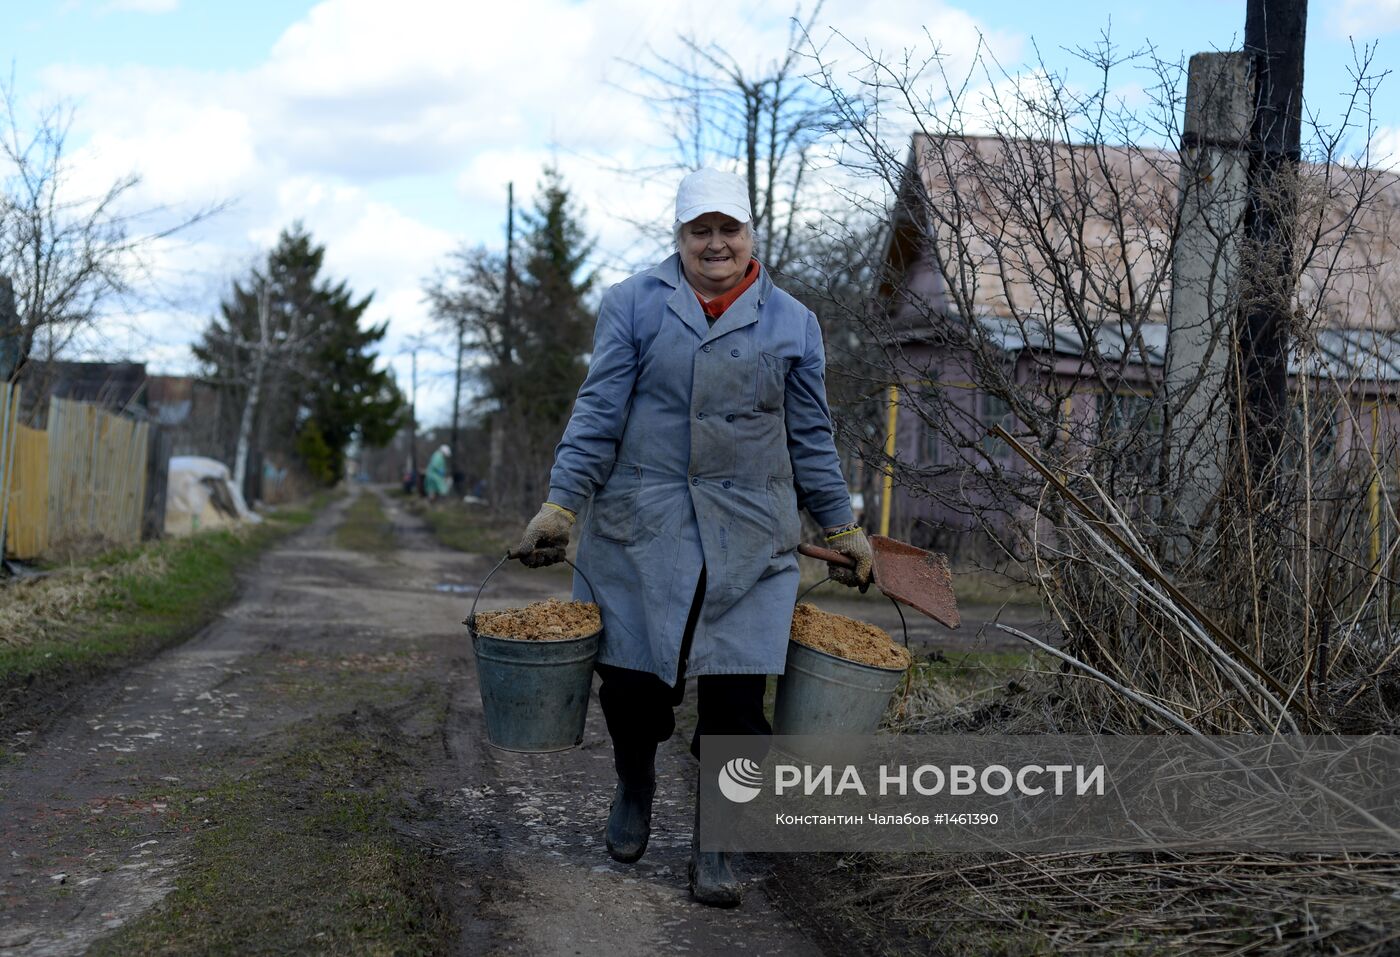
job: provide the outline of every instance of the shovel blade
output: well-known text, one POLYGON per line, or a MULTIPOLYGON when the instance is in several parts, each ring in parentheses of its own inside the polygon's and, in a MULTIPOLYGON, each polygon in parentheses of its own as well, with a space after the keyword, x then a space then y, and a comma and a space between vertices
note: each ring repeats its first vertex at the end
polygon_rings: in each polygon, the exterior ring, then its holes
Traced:
POLYGON ((961 621, 952 587, 950 566, 945 555, 927 551, 885 536, 871 535, 870 540, 873 553, 873 570, 875 583, 884 594, 928 616, 950 628, 956 629, 961 621))

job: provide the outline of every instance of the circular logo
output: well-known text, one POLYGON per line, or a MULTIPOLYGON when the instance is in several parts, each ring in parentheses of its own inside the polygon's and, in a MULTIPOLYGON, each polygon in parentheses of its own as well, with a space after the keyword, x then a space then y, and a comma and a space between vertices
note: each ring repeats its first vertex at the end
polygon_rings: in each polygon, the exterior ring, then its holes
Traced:
POLYGON ((741 757, 732 759, 722 766, 718 775, 719 788, 724 797, 735 803, 747 803, 759 795, 762 783, 762 773, 759 765, 750 759, 741 757))

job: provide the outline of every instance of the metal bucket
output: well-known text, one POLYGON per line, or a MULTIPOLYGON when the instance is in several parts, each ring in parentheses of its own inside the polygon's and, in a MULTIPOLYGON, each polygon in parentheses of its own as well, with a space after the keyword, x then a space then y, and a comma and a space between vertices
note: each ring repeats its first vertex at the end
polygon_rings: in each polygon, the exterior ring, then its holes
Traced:
POLYGON ((473 641, 488 741, 492 746, 508 751, 538 753, 566 750, 581 743, 588 707, 594 665, 603 629, 579 638, 562 640, 537 640, 506 638, 480 633, 476 627, 476 603, 489 580, 507 559, 502 559, 482 584, 466 623, 473 641))
POLYGON ((773 723, 775 733, 783 735, 868 735, 876 732, 893 695, 905 677, 907 669, 888 669, 858 663, 820 651, 790 640, 784 674, 778 679, 773 723))

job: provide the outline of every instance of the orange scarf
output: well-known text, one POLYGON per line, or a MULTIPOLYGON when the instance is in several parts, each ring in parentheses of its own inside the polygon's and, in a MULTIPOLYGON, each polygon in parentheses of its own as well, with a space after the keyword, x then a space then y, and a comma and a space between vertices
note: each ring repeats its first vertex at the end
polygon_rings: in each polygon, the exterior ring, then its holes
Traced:
POLYGON ((707 301, 697 292, 697 297, 705 314, 711 322, 718 319, 757 279, 759 272, 759 262, 755 259, 751 259, 740 282, 727 292, 707 301))

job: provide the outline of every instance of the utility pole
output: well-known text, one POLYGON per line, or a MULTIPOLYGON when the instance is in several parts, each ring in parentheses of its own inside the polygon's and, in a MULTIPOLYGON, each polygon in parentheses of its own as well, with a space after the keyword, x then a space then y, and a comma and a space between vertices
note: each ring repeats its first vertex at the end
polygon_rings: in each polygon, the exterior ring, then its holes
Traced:
POLYGON ((411 471, 416 480, 419 473, 416 440, 416 402, 417 380, 417 357, 418 345, 415 343, 411 353, 411 389, 409 414, 410 434, 410 459, 411 471))
POLYGON ((18 370, 20 354, 21 333, 12 282, 8 276, 0 275, 0 386, 14 378, 18 370))
MULTIPOLYGON (((1247 199, 1250 156, 1247 146, 1254 116, 1253 67, 1249 55, 1242 52, 1197 53, 1190 58, 1180 152, 1181 217, 1179 238, 1172 251, 1171 295, 1164 375, 1165 396, 1164 427, 1173 440, 1173 466, 1183 478, 1172 502, 1164 502, 1164 514, 1184 531, 1195 530, 1220 492, 1221 481, 1228 468, 1232 430, 1228 404, 1223 402, 1229 380, 1239 302, 1236 293, 1241 228, 1247 199)), ((1176 538, 1174 560, 1190 553, 1191 535, 1176 538)))
MULTIPOLYGON (((513 199, 513 181, 508 186, 508 206, 502 326, 502 347, 507 362, 513 361, 514 274, 513 265, 514 204, 513 199)), ((513 396, 508 393, 503 399, 503 405, 492 418, 490 443, 489 494, 497 507, 503 503, 506 427, 506 412, 513 408, 513 396)))
POLYGON ((460 495, 463 490, 458 487, 457 475, 462 472, 458 449, 459 441, 459 422, 465 330, 465 319, 459 317, 456 325, 457 343, 454 376, 454 391, 450 443, 453 492, 460 495))
POLYGON ((1249 463, 1247 475, 1260 509, 1267 510, 1274 498, 1287 419, 1287 361, 1290 349, 1288 330, 1294 292, 1293 234, 1297 219, 1297 172, 1300 159, 1300 138, 1307 0, 1247 0, 1244 47, 1253 64, 1255 79, 1254 111, 1250 139, 1249 191, 1245 212, 1239 357, 1245 405, 1240 439, 1249 463))
POLYGON ((508 208, 506 254, 506 269, 504 297, 505 328, 508 332, 512 330, 513 311, 513 288, 514 284, 513 261, 513 227, 514 221, 513 182, 509 182, 508 187, 508 208))

